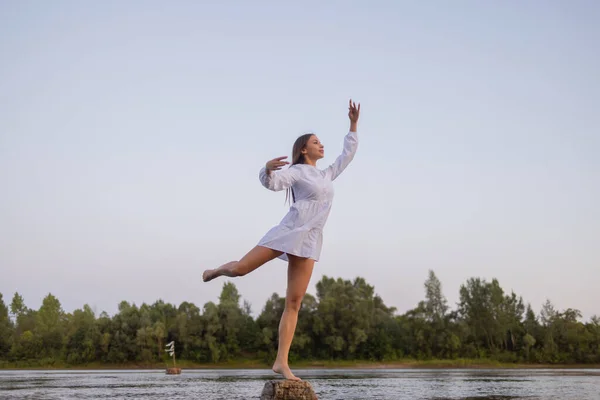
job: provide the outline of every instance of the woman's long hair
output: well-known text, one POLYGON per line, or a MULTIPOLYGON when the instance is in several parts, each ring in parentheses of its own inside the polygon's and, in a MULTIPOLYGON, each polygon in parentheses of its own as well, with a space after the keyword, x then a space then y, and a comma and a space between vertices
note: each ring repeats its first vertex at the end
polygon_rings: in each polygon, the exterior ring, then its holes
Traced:
MULTIPOLYGON (((308 142, 313 135, 312 133, 307 133, 297 138, 293 145, 292 156, 292 162, 290 166, 297 164, 305 164, 305 157, 301 152, 306 146, 308 142)), ((291 196, 291 200, 292 198, 292 203, 295 202, 295 195, 293 190, 291 187, 286 190, 286 203, 291 196)))

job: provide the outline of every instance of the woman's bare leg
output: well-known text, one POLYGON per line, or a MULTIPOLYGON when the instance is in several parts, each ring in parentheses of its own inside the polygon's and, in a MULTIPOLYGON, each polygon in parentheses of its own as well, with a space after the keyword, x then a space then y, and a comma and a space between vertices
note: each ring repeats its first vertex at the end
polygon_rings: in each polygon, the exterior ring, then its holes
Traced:
POLYGON ((243 258, 238 261, 231 261, 215 269, 209 269, 204 271, 203 276, 203 281, 207 282, 220 276, 236 277, 246 275, 261 266, 282 254, 282 252, 260 246, 256 246, 246 254, 243 258))
POLYGON ((287 379, 294 380, 300 380, 291 371, 288 364, 288 355, 296 327, 299 312, 302 300, 305 294, 312 275, 314 264, 314 260, 289 255, 288 276, 288 284, 286 296, 285 308, 280 321, 279 330, 279 338, 277 358, 272 368, 274 372, 281 374, 287 379))

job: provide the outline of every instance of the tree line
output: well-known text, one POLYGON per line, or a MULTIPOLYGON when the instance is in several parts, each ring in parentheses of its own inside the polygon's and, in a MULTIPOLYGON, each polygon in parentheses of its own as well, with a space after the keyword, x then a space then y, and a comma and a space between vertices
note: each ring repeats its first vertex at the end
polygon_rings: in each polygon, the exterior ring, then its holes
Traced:
MULTIPOLYGON (((414 308, 400 315, 394 307, 388 307, 365 280, 359 276, 352 281, 323 276, 316 286, 316 297, 308 294, 304 298, 290 355, 290 362, 302 360, 369 360, 374 361, 450 359, 489 359, 505 362, 534 363, 600 363, 600 318, 596 316, 584 324, 580 311, 573 309, 557 310, 548 299, 538 315, 514 293, 506 294, 496 279, 489 282, 480 278, 469 278, 460 288, 460 300, 455 310, 449 308, 440 282, 432 270, 424 284, 425 298, 414 308)), ((177 306, 159 300, 154 303, 137 306, 126 301, 120 303, 116 314, 111 317, 105 311, 96 316, 88 305, 67 314, 55 296, 48 294, 38 310, 27 308, 22 295, 15 293, 8 307, 0 293, 0 359, 5 363, 52 365, 58 363, 81 365, 94 362, 112 364, 161 362, 167 360, 164 350, 165 343, 175 341, 177 358, 199 363, 212 363, 252 359, 271 362, 276 354, 279 321, 286 301, 275 292, 267 301, 258 317, 252 318, 250 305, 242 299, 234 283, 225 282, 217 302, 208 302, 201 309, 192 303, 184 302, 177 306)))

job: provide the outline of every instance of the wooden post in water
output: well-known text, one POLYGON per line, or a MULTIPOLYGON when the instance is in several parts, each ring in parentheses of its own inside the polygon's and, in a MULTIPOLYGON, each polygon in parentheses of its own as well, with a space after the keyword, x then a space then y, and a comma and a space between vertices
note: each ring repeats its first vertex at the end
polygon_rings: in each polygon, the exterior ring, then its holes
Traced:
POLYGON ((278 380, 270 380, 265 383, 263 390, 261 394, 260 400, 317 400, 317 397, 310 383, 306 381, 278 380))
POLYGON ((173 362, 174 366, 171 368, 167 368, 166 374, 181 374, 181 368, 177 368, 176 365, 175 356, 174 345, 174 341, 173 341, 166 345, 166 350, 173 358, 173 362))

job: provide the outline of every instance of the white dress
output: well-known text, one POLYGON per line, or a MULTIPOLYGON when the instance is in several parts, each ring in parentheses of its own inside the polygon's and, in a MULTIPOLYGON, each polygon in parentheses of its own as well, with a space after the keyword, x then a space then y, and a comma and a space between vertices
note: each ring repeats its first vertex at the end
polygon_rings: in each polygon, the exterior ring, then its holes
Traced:
POLYGON ((278 258, 288 262, 287 254, 308 258, 318 261, 320 256, 323 238, 323 228, 330 213, 334 192, 332 183, 344 170, 353 159, 358 146, 357 132, 350 131, 345 137, 342 154, 338 156, 334 163, 322 170, 307 164, 295 164, 284 170, 273 171, 267 176, 265 166, 259 171, 259 178, 263 186, 272 191, 280 191, 292 187, 295 197, 295 201, 291 206, 289 211, 279 224, 270 229, 257 245, 283 252, 278 258))

